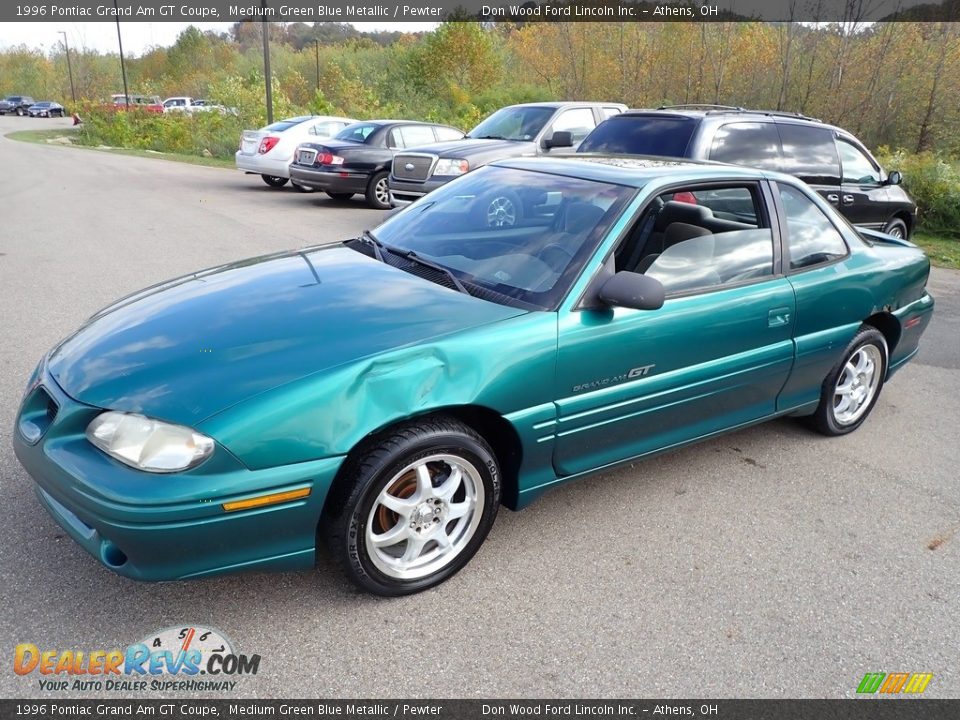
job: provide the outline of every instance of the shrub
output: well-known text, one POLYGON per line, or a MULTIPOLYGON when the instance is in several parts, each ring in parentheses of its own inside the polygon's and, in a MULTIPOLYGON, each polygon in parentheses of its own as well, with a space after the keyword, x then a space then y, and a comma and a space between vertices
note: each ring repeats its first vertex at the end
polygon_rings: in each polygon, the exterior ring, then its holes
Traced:
POLYGON ((956 237, 960 237, 960 163, 937 154, 929 152, 916 154, 899 149, 892 153, 888 147, 880 147, 877 157, 887 170, 897 170, 902 173, 904 189, 913 197, 919 208, 918 227, 924 231, 956 237))

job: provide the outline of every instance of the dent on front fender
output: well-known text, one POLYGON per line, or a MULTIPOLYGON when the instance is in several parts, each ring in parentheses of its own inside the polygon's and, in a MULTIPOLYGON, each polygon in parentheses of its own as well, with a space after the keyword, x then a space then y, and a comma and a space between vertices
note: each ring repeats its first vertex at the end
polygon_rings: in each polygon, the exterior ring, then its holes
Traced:
POLYGON ((409 417, 442 408, 478 404, 504 415, 549 402, 554 375, 556 344, 556 316, 551 313, 532 313, 426 345, 399 349, 326 371, 247 401, 205 421, 197 428, 217 439, 249 467, 257 469, 347 454, 366 435, 409 417))

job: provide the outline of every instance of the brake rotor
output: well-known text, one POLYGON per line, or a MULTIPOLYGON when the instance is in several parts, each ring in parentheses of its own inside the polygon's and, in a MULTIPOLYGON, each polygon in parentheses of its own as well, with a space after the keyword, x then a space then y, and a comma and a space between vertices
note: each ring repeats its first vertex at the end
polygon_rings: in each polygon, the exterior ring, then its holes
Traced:
MULTIPOLYGON (((414 495, 417 489, 417 478, 416 471, 412 469, 410 471, 396 480, 387 490, 388 494, 401 499, 406 499, 414 495)), ((382 533, 387 531, 395 526, 399 518, 399 514, 381 504, 377 509, 375 516, 377 527, 375 532, 382 533)), ((432 480, 436 477, 436 470, 428 467, 432 480)))

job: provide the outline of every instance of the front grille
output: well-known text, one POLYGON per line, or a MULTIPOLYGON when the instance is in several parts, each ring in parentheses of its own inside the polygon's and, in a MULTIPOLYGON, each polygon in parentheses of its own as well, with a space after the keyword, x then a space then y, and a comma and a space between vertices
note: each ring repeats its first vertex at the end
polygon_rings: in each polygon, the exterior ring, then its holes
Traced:
POLYGON ((59 410, 59 407, 46 390, 46 389, 41 386, 38 390, 39 399, 45 407, 45 416, 48 426, 54 421, 59 410))
POLYGON ((418 182, 423 182, 430 176, 432 168, 436 160, 436 156, 431 155, 411 154, 401 154, 394 157, 392 170, 394 177, 400 180, 406 180, 418 182))
POLYGON ((29 443, 34 444, 45 434, 54 421, 59 411, 59 407, 53 398, 42 386, 38 386, 28 395, 23 404, 18 422, 19 428, 22 435, 29 443))

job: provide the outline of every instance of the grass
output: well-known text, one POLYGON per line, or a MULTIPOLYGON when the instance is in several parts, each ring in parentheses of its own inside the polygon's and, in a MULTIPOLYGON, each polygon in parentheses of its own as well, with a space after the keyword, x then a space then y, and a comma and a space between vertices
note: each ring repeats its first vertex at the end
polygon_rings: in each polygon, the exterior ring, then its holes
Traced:
MULTIPOLYGON (((230 159, 207 157, 175 153, 163 153, 138 149, 120 148, 101 148, 76 144, 62 145, 63 146, 130 156, 177 161, 200 166, 230 168, 234 168, 234 161, 230 159)), ((72 128, 63 128, 44 130, 24 130, 7 133, 6 137, 19 141, 48 145, 60 145, 47 142, 60 137, 69 137, 77 131, 72 128)))
POLYGON ((960 239, 939 235, 932 234, 919 230, 911 236, 911 241, 923 248, 929 257, 933 265, 953 269, 960 269, 960 239))

